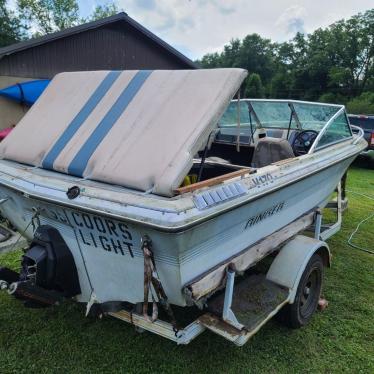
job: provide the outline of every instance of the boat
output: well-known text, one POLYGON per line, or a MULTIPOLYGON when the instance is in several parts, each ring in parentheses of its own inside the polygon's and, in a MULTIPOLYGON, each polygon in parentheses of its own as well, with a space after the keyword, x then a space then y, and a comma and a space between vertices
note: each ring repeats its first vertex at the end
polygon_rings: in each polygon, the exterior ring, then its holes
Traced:
POLYGON ((5 128, 1 130, 0 131, 0 141, 2 141, 7 136, 8 136, 13 129, 15 127, 7 127, 9 128, 5 128))
POLYGON ((39 80, 35 80, 18 83, 0 90, 0 96, 16 101, 20 103, 28 106, 32 106, 37 100, 44 91, 50 82, 50 80, 46 79, 39 80))
POLYGON ((270 254, 280 242, 275 235, 291 238, 312 223, 307 218, 326 205, 343 175, 356 156, 367 146, 361 130, 350 128, 344 106, 288 100, 251 99, 233 100, 247 74, 243 69, 211 69, 213 70, 81 72, 63 73, 56 76, 34 106, 0 145, 0 211, 31 243, 23 258, 21 274, 0 270, 0 279, 7 279, 10 291, 30 303, 54 304, 65 296, 87 305, 87 312, 121 313, 120 318, 145 326, 140 312, 155 323, 160 305, 173 317, 172 308, 195 305, 204 309, 211 297, 224 286, 230 264, 235 263, 237 272, 243 272, 270 254), (139 312, 136 318, 132 312, 125 318, 122 312, 130 304, 139 312), (299 227, 290 233, 289 226, 299 227))

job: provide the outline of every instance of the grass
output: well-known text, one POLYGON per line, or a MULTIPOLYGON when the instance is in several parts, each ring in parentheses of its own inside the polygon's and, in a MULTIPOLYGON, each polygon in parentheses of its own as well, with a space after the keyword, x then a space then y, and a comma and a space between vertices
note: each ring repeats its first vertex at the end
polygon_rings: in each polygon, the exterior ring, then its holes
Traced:
MULTIPOLYGON (((324 294, 329 301, 329 307, 323 312, 316 313, 311 323, 303 329, 291 331, 272 320, 243 347, 239 348, 207 331, 187 346, 178 346, 167 340, 149 333, 137 334, 132 326, 109 317, 102 320, 85 319, 83 306, 67 303, 59 307, 39 310, 24 309, 21 303, 5 294, 0 293, 0 373, 8 373, 111 372, 134 373, 156 372, 223 373, 326 373, 337 372, 374 373, 374 256, 354 249, 347 245, 347 239, 358 223, 374 209, 374 202, 349 192, 349 209, 344 215, 342 230, 329 241, 333 256, 333 267, 326 272, 324 294)), ((348 189, 374 196, 374 171, 352 167, 348 175, 348 189)), ((374 221, 363 224, 354 241, 358 245, 374 250, 374 221)), ((0 265, 16 266, 21 252, 14 252, 0 257, 0 265)))

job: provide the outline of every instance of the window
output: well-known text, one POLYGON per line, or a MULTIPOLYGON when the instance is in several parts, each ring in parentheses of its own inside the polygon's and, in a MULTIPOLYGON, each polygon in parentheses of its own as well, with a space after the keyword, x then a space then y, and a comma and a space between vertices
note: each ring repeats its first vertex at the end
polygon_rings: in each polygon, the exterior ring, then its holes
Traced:
POLYGON ((291 128, 297 128, 295 120, 291 116, 291 110, 287 102, 263 101, 253 101, 252 104, 253 108, 257 115, 262 126, 266 128, 281 128, 288 129, 290 120, 291 118, 291 128))
POLYGON ((329 120, 332 116, 336 114, 341 107, 335 106, 331 106, 320 104, 321 105, 316 105, 308 103, 294 103, 294 107, 300 121, 302 125, 303 130, 314 130, 319 132, 329 120))
MULTIPOLYGON (((229 106, 219 122, 219 126, 220 130, 216 137, 217 141, 232 143, 236 143, 238 134, 237 122, 238 120, 238 105, 237 101, 232 101, 229 106)), ((247 102, 241 101, 240 104, 240 121, 239 138, 239 142, 243 144, 249 144, 253 136, 252 135, 256 128, 256 123, 254 117, 250 118, 248 106, 247 102)))
MULTIPOLYGON (((224 114, 219 122, 219 127, 223 128, 228 127, 236 127, 238 120, 238 102, 231 102, 224 114)), ((240 103, 240 122, 241 126, 250 126, 250 122, 248 104, 242 100, 240 103)), ((253 125, 255 125, 254 119, 252 118, 253 125)))
POLYGON ((342 113, 332 121, 320 139, 317 145, 317 149, 325 146, 329 144, 337 142, 343 140, 352 136, 350 128, 345 113, 342 113))

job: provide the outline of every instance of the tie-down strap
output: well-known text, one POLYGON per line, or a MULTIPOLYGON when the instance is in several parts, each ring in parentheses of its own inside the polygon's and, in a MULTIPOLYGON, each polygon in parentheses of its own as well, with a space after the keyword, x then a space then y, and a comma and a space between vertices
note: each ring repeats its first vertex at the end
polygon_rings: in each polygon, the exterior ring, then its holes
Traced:
POLYGON ((178 330, 174 314, 168 301, 156 268, 152 248, 152 241, 146 234, 142 239, 142 247, 144 258, 144 292, 143 315, 148 319, 153 322, 158 319, 158 312, 157 301, 163 307, 167 314, 176 333, 178 330), (149 293, 150 293, 153 301, 153 305, 152 318, 148 314, 149 293))

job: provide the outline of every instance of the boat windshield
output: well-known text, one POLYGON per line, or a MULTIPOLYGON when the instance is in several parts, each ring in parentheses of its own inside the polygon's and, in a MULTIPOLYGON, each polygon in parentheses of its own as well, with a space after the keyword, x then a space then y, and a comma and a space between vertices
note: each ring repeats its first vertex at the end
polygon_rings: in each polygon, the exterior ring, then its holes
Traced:
MULTIPOLYGON (((251 124, 258 127, 287 129, 289 126, 294 129, 299 128, 299 129, 320 131, 324 126, 343 106, 338 105, 280 100, 251 100, 245 99, 240 101, 239 107, 240 109, 240 127, 251 127, 251 124)), ((238 126, 238 104, 237 100, 233 100, 222 117, 219 123, 219 128, 226 128, 238 126)))
MULTIPOLYGON (((238 104, 237 100, 232 100, 219 122, 219 127, 233 127, 237 126, 238 122, 238 104)), ((239 104, 240 112, 240 127, 249 127, 252 120, 254 123, 254 118, 250 114, 248 106, 248 102, 242 99, 239 104)))

